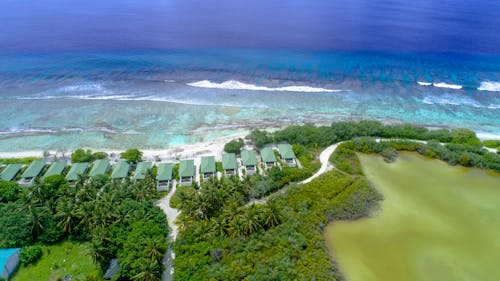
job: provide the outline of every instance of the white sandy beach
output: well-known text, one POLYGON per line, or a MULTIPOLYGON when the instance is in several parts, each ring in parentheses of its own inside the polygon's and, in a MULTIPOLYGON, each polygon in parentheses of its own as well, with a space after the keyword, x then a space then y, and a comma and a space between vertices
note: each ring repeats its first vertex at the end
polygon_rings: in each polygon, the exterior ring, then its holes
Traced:
MULTIPOLYGON (((157 150, 142 150, 139 146, 139 148, 143 153, 143 159, 147 161, 159 161, 182 159, 187 159, 205 155, 213 155, 218 160, 220 160, 224 145, 228 142, 234 139, 243 138, 247 135, 247 132, 226 137, 221 137, 215 140, 206 142, 202 142, 191 144, 176 145, 165 149, 157 150)), ((14 158, 37 157, 44 157, 44 151, 24 151, 22 152, 0 152, 0 158, 14 158)), ((124 150, 100 149, 89 148, 93 151, 102 151, 111 156, 120 154, 124 150)), ((49 151, 50 155, 56 155, 61 158, 63 153, 59 151, 49 151)), ((71 152, 65 152, 63 155, 69 157, 71 152)))

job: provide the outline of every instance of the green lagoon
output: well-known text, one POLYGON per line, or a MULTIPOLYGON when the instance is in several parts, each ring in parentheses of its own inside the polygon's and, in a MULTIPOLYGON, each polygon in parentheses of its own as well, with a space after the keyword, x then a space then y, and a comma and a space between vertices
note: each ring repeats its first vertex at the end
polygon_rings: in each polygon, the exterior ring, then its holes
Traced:
POLYGON ((372 217, 354 221, 344 221, 331 223, 325 233, 330 251, 339 265, 341 271, 348 281, 361 281, 382 280, 386 281, 417 280, 498 280, 500 273, 500 177, 496 175, 489 175, 482 171, 460 167, 451 167, 440 161, 427 159, 410 154, 401 154, 395 163, 387 164, 378 156, 360 155, 363 170, 368 179, 384 197, 380 209, 375 212, 372 217))

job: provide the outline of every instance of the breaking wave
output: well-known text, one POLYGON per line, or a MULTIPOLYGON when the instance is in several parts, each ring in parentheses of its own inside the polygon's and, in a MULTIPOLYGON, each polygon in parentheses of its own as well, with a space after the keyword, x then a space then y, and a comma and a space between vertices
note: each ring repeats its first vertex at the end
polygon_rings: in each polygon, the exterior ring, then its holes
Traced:
POLYGON ((478 90, 483 91, 500 91, 500 82, 490 81, 483 81, 478 88, 478 90))
POLYGON ((462 89, 462 85, 450 84, 444 82, 436 83, 426 82, 418 81, 417 83, 422 86, 431 86, 431 85, 435 87, 442 88, 446 88, 458 90, 458 89, 462 89))
POLYGON ((500 109, 500 105, 494 104, 484 105, 473 99, 467 96, 460 96, 449 94, 442 95, 431 95, 427 96, 423 99, 423 103, 428 104, 452 105, 459 106, 469 106, 479 108, 500 109))
POLYGON ((271 87, 261 86, 250 84, 248 84, 233 80, 229 80, 221 83, 212 82, 207 80, 197 81, 198 82, 187 83, 188 86, 203 88, 221 89, 238 90, 266 91, 291 92, 341 92, 347 90, 330 89, 314 87, 306 86, 297 86, 271 87))

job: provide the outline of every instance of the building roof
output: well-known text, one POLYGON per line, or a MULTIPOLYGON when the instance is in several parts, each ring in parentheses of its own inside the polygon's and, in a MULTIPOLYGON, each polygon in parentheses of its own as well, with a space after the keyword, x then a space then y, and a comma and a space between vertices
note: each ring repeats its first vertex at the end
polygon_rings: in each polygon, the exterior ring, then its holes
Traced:
POLYGON ((133 179, 135 180, 139 180, 144 179, 146 175, 152 167, 152 163, 150 162, 142 162, 138 163, 137 167, 134 173, 133 179))
POLYGON ((160 163, 158 166, 157 175, 156 177, 158 181, 168 181, 172 179, 173 169, 174 164, 172 163, 160 163))
POLYGON ((115 165, 112 173, 111 176, 112 179, 122 179, 127 177, 130 168, 130 164, 126 161, 120 161, 115 165))
POLYGON ((14 179, 14 178, 19 172, 23 166, 22 164, 9 164, 2 172, 0 175, 0 179, 7 181, 10 181, 14 179))
POLYGON ((58 161, 52 163, 47 171, 44 175, 43 178, 54 175, 61 175, 66 167, 67 163, 66 162, 58 161))
POLYGON ((100 159, 95 161, 91 170, 89 174, 90 177, 92 177, 103 174, 107 174, 106 173, 109 167, 109 160, 107 159, 100 159))
POLYGON ((244 166, 255 166, 257 165, 257 161, 256 156, 253 150, 242 150, 241 152, 241 156, 242 162, 244 166))
POLYGON ((21 176, 23 178, 34 178, 38 176, 46 165, 46 161, 44 160, 39 159, 32 162, 21 176))
POLYGON ((195 171, 194 160, 182 160, 180 161, 179 176, 182 177, 194 177, 195 175, 195 171))
POLYGON ((87 162, 83 162, 81 163, 73 163, 67 175, 66 174, 66 179, 69 181, 74 181, 78 180, 78 175, 84 175, 89 165, 89 163, 87 162))
POLYGON ((215 157, 213 156, 203 156, 205 157, 201 157, 200 172, 203 173, 215 173, 216 171, 215 157))
POLYGON ((223 153, 222 156, 222 165, 224 170, 228 170, 237 169, 237 165, 236 156, 234 153, 223 153))
POLYGON ((262 158, 262 161, 266 163, 277 162, 276 155, 275 157, 274 151, 272 148, 268 147, 261 149, 260 153, 262 158))
POLYGON ((295 159, 296 157, 292 147, 290 144, 278 144, 278 150, 280 154, 283 159, 295 159))
POLYGON ((119 262, 118 259, 114 258, 115 259, 111 259, 108 267, 104 275, 103 276, 104 279, 112 279, 116 274, 120 268, 119 262))

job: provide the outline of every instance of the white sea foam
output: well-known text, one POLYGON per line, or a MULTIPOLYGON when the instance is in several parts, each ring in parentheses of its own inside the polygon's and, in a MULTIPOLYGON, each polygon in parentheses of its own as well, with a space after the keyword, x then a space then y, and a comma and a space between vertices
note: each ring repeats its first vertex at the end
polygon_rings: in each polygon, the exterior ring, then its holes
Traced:
POLYGON ((478 90, 483 91, 500 91, 500 82, 490 81, 484 81, 482 82, 481 83, 479 88, 478 86, 478 90))
POLYGON ((422 86, 432 86, 440 88, 445 88, 454 89, 459 90, 457 89, 462 89, 462 86, 460 85, 450 84, 442 82, 438 83, 434 83, 421 81, 417 81, 418 84, 422 86))
POLYGON ((197 81, 198 82, 187 83, 188 86, 203 88, 223 89, 238 90, 266 91, 292 92, 340 92, 344 90, 322 88, 306 86, 295 86, 273 87, 259 86, 251 84, 248 84, 233 80, 226 81, 221 83, 212 82, 207 80, 197 81))
POLYGON ((461 85, 449 84, 442 82, 438 83, 433 83, 433 86, 436 87, 441 88, 458 89, 462 89, 462 86, 461 85))
POLYGON ((429 82, 424 82, 418 81, 417 83, 422 86, 430 86, 433 84, 429 82))
POLYGON ((487 106, 481 105, 480 103, 473 99, 469 97, 465 96, 460 96, 448 94, 443 94, 445 95, 430 95, 426 96, 423 100, 424 103, 429 104, 453 105, 459 106, 459 105, 476 107, 478 108, 485 107, 489 107, 487 106))
POLYGON ((211 106, 215 106, 238 107, 238 108, 245 107, 262 108, 266 108, 269 106, 262 104, 252 104, 244 106, 240 104, 231 103, 223 102, 212 102, 204 100, 183 98, 170 97, 166 96, 157 96, 153 95, 149 96, 120 95, 101 96, 92 95, 71 95, 67 96, 50 96, 20 97, 16 97, 16 99, 21 100, 42 100, 65 99, 94 100, 105 100, 128 101, 148 101, 161 102, 181 104, 190 105, 211 106))
POLYGON ((6 130, 4 131, 0 131, 0 135, 5 135, 24 134, 30 134, 49 133, 56 133, 57 131, 49 129, 22 129, 14 128, 12 129, 6 130))

